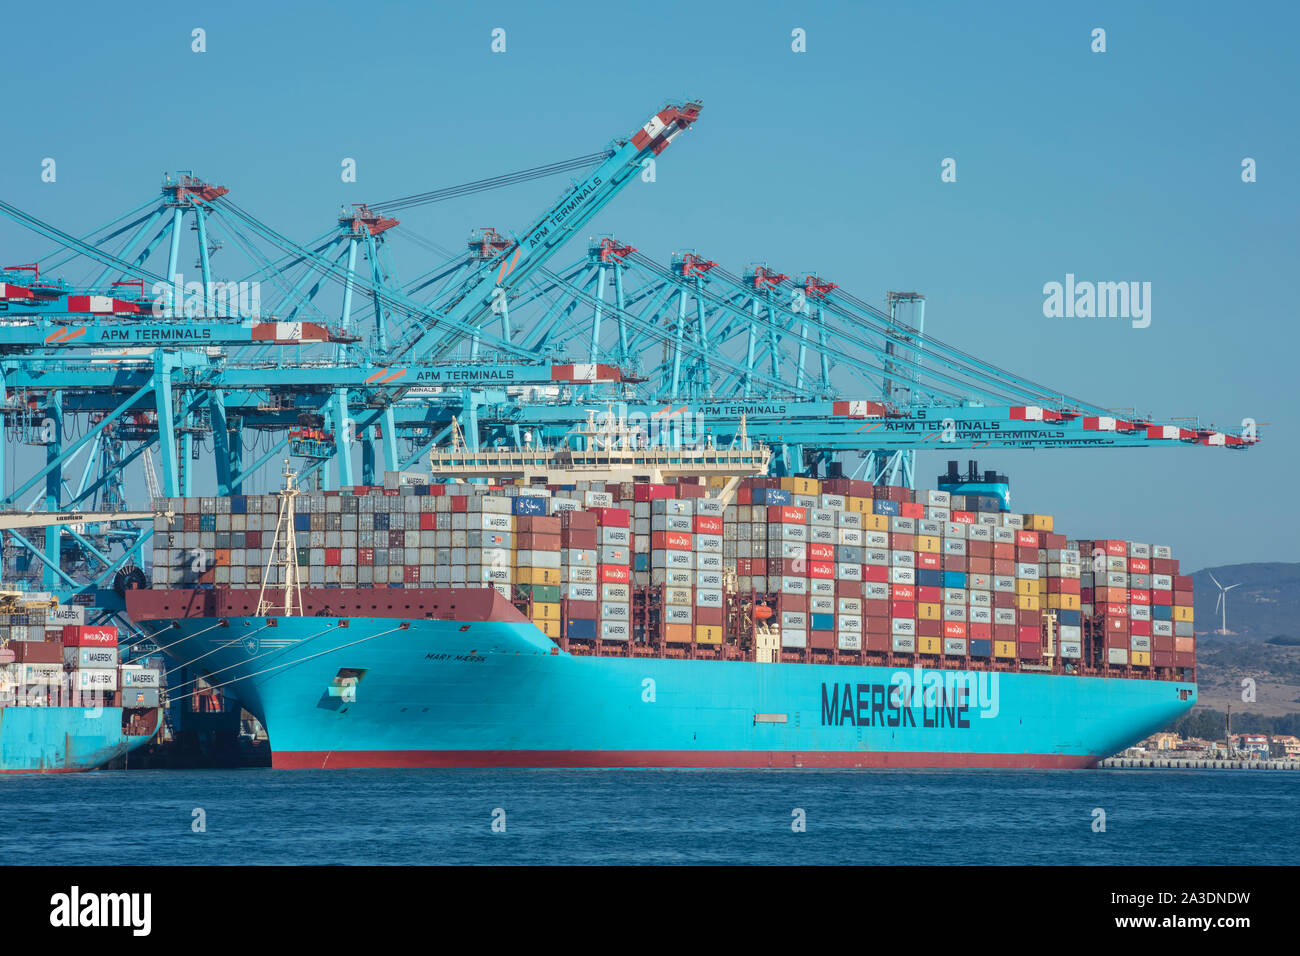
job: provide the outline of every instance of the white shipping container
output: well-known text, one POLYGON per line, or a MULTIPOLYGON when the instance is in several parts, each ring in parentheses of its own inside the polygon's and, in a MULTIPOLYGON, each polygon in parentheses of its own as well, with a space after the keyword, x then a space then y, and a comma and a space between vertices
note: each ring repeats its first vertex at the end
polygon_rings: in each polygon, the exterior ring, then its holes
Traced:
POLYGON ((72 676, 74 688, 78 690, 94 690, 107 691, 116 690, 118 686, 118 675, 115 669, 80 669, 73 672, 72 676))
POLYGON ((839 631, 837 635, 838 649, 848 651, 860 651, 862 648, 862 634, 857 632, 839 631))

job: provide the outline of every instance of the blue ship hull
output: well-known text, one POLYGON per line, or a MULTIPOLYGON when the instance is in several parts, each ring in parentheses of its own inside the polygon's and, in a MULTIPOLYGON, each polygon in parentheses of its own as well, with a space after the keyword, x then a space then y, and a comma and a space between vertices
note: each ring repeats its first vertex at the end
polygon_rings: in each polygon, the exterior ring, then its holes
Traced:
POLYGON ((88 771, 98 768, 148 742, 152 735, 128 736, 122 730, 123 709, 114 707, 95 708, 54 706, 8 706, 0 709, 0 773, 50 773, 88 771))
POLYGON ((952 670, 569 655, 529 623, 511 621, 401 620, 379 617, 317 617, 267 618, 201 616, 141 624, 168 631, 158 639, 179 662, 202 660, 209 675, 262 721, 270 736, 274 766, 284 768, 495 766, 926 767, 1085 767, 1166 726, 1196 703, 1196 684, 1154 680, 952 670), (356 677, 353 693, 340 697, 339 678, 356 677))

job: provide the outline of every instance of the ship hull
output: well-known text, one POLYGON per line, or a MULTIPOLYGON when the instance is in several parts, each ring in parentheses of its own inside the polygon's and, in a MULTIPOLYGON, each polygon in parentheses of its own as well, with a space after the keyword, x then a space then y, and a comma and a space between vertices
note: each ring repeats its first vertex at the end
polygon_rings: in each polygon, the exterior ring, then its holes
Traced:
MULTIPOLYGON (((147 743, 152 735, 125 735, 122 730, 123 710, 115 707, 12 706, 0 708, 0 774, 82 772, 97 769, 147 743)), ((158 711, 155 711, 154 726, 156 731, 158 711)))
POLYGON ((204 660, 211 682, 222 685, 265 724, 277 768, 444 767, 725 767, 1084 768, 1163 727, 1195 704, 1196 687, 1189 683, 1034 673, 893 669, 888 667, 570 655, 524 620, 396 620, 388 617, 306 618, 200 617, 142 621, 178 661, 204 660), (338 696, 337 679, 355 676, 355 699, 338 696))

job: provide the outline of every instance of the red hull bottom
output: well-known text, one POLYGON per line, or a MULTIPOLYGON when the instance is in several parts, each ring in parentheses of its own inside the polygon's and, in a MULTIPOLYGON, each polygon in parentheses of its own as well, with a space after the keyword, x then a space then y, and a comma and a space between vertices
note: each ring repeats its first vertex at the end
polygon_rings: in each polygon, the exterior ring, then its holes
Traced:
POLYGON ((300 751, 292 752, 273 752, 273 769, 445 768, 614 768, 785 768, 1008 769, 1081 769, 1093 766, 1099 758, 1087 755, 901 752, 693 751, 300 751))

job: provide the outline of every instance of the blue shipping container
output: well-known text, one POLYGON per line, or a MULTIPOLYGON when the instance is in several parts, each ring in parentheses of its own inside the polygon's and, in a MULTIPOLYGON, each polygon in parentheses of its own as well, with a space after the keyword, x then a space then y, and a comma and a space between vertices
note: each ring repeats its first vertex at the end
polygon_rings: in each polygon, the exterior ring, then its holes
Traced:
POLYGON ((942 586, 946 588, 967 588, 967 574, 962 572, 943 571, 943 582, 942 586))
POLYGON ((546 515, 548 499, 534 496, 521 496, 512 499, 512 509, 514 515, 546 515))
POLYGON ((987 657, 991 656, 992 650, 992 642, 989 640, 970 640, 970 652, 971 656, 982 657, 987 657))
POLYGON ((933 569, 916 569, 916 582, 917 586, 933 587, 944 587, 944 571, 933 569))
POLYGON ((760 488, 754 490, 754 503, 761 505, 790 505, 792 501, 791 492, 785 489, 760 488))
POLYGON ((593 619, 587 619, 569 618, 565 632, 567 637, 579 639, 595 639, 597 631, 597 621, 593 619))
POLYGON ((834 630, 835 626, 835 619, 833 614, 811 613, 811 629, 824 631, 829 630, 834 630))
POLYGON ((878 499, 873 502, 873 509, 874 513, 879 515, 896 516, 900 515, 899 503, 883 499, 878 499))
POLYGON ((1151 613, 1153 620, 1168 621, 1172 620, 1172 607, 1167 605, 1151 605, 1151 613))
POLYGON ((1058 622, 1063 625, 1073 626, 1077 626, 1081 625, 1082 614, 1081 610, 1076 609, 1072 610, 1068 609, 1062 609, 1058 611, 1058 622))

